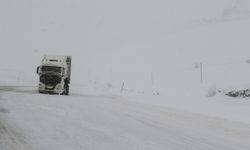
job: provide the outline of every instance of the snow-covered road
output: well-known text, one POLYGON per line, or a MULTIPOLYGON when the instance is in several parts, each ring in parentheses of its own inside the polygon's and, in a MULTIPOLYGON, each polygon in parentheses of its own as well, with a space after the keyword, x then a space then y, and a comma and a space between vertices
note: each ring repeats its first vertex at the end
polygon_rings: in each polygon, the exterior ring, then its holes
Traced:
POLYGON ((135 100, 129 100, 125 97, 110 95, 101 95, 83 94, 76 92, 69 96, 44 95, 36 93, 34 87, 0 87, 0 150, 18 150, 22 149, 33 150, 184 150, 250 150, 250 124, 239 122, 230 121, 225 119, 202 115, 202 114, 187 112, 164 106, 160 106, 148 104, 135 100))

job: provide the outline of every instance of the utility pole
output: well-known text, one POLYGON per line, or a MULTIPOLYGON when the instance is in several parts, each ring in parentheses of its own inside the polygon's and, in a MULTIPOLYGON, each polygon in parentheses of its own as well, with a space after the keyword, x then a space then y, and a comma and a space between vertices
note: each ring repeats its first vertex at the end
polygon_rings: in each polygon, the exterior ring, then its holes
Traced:
POLYGON ((123 82, 121 87, 121 91, 119 92, 123 93, 125 83, 124 85, 124 82, 123 82))
POLYGON ((112 69, 109 70, 109 74, 108 77, 109 75, 108 79, 109 77, 108 82, 108 87, 111 88, 113 87, 113 76, 112 69))

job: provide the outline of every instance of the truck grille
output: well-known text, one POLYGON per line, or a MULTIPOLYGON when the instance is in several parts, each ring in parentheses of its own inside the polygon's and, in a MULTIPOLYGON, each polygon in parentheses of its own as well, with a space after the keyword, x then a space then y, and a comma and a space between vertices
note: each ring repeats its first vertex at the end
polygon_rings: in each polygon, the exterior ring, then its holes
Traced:
POLYGON ((54 88, 57 84, 61 82, 61 77, 60 77, 56 75, 49 75, 43 74, 45 75, 40 76, 40 82, 44 83, 46 86, 47 87, 48 85, 49 88, 53 87, 54 88))

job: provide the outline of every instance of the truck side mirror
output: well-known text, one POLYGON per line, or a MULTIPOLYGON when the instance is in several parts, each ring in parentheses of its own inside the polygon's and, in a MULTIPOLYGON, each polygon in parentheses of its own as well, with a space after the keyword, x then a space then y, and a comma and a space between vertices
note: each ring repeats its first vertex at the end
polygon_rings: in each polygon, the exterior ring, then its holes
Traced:
POLYGON ((40 66, 38 66, 36 72, 38 74, 39 74, 40 66))

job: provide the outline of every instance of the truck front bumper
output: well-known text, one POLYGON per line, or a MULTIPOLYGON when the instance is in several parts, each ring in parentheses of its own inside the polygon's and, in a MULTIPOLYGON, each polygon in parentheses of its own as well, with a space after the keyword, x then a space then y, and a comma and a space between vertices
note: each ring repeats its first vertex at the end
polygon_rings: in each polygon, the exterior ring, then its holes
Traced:
POLYGON ((61 84, 58 84, 55 86, 46 85, 42 83, 39 83, 39 93, 45 93, 58 94, 62 94, 64 92, 64 88, 63 87, 61 84))

